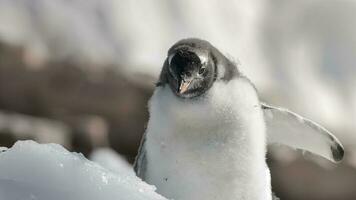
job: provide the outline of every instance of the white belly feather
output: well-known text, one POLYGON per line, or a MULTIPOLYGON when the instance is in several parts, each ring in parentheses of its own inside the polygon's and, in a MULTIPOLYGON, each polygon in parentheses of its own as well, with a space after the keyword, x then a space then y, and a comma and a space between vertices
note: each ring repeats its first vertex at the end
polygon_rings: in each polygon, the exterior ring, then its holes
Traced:
POLYGON ((237 79, 227 82, 215 82, 210 90, 201 99, 184 99, 178 98, 173 94, 168 86, 157 88, 150 102, 150 117, 147 130, 146 147, 147 164, 146 181, 156 186, 159 193, 169 198, 180 200, 192 200, 198 199, 211 200, 215 199, 234 200, 267 200, 271 198, 268 168, 265 163, 265 126, 262 113, 256 92, 251 84, 246 79, 237 79), (222 88, 219 84, 226 84, 222 88))

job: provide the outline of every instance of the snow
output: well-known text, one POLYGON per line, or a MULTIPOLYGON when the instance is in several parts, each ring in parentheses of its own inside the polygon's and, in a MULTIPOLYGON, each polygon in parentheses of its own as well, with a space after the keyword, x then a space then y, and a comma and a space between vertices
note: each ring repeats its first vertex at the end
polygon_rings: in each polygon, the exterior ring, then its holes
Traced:
POLYGON ((39 144, 33 141, 18 141, 11 149, 1 148, 0 159, 0 199, 3 200, 96 200, 107 200, 111 199, 120 200, 164 200, 165 198, 154 192, 155 188, 143 182, 127 170, 118 171, 114 172, 105 168, 94 162, 87 160, 82 154, 69 152, 61 146, 56 144, 39 144))
POLYGON ((101 148, 94 150, 94 151, 90 156, 90 160, 91 160, 110 170, 115 173, 119 174, 124 172, 126 174, 135 176, 135 174, 131 165, 123 158, 117 153, 113 150, 109 148, 101 148))

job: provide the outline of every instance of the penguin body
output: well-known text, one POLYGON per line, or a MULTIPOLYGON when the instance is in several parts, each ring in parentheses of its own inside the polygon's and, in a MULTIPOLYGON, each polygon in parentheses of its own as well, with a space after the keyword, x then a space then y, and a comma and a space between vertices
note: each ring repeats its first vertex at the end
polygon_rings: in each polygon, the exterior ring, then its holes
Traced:
MULTIPOLYGON (((191 200, 195 199, 216 200, 220 199, 229 200, 268 200, 272 199, 269 170, 265 162, 266 148, 268 141, 266 122, 274 120, 266 120, 266 111, 268 111, 268 119, 273 118, 273 114, 287 111, 261 104, 254 86, 238 69, 236 65, 228 59, 209 43, 198 39, 184 39, 173 45, 169 51, 161 73, 159 82, 149 103, 149 110, 150 116, 146 132, 142 140, 140 149, 134 167, 137 175, 147 182, 157 187, 157 192, 168 198, 179 200, 191 200)), ((324 151, 325 157, 332 156, 340 146, 338 140, 331 135, 318 131, 320 138, 325 139, 316 151, 324 151)), ((294 120, 293 115, 286 123, 294 120)), ((285 137, 279 131, 279 137, 285 137)), ((274 143, 280 141, 274 137, 274 143)), ((303 137, 303 135, 296 135, 296 137, 303 137)))
POLYGON ((205 95, 194 100, 177 98, 167 86, 157 89, 150 102, 150 121, 147 128, 146 149, 146 154, 148 161, 144 180, 156 186, 159 193, 169 198, 178 199, 234 199, 238 196, 242 199, 265 199, 266 193, 260 191, 267 191, 270 186, 266 176, 267 170, 265 163, 265 125, 255 90, 246 79, 215 83, 205 95), (238 86, 241 90, 230 91, 238 86), (250 192, 251 188, 255 188, 257 192, 250 192), (254 181, 259 178, 263 181, 254 181))

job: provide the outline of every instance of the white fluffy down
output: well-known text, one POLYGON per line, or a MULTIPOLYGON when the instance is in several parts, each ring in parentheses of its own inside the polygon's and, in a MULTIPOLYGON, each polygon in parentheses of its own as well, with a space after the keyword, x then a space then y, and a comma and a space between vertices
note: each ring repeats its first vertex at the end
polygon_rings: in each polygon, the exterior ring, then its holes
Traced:
POLYGON ((56 144, 41 144, 31 141, 22 141, 16 143, 13 147, 7 150, 1 149, 0 158, 0 199, 5 200, 103 200, 165 200, 163 197, 154 192, 155 188, 148 185, 132 174, 125 171, 114 173, 93 162, 86 159, 81 154, 69 152, 61 146, 56 144))
POLYGON ((147 162, 147 170, 144 177, 148 183, 156 185, 159 193, 167 197, 179 200, 202 199, 208 200, 222 199, 226 200, 235 199, 257 199, 262 200, 270 199, 271 195, 268 169, 265 164, 265 124, 257 95, 255 90, 248 80, 241 78, 227 82, 215 82, 206 94, 199 99, 181 99, 176 97, 168 87, 157 88, 150 102, 150 117, 147 130, 146 146, 147 162))

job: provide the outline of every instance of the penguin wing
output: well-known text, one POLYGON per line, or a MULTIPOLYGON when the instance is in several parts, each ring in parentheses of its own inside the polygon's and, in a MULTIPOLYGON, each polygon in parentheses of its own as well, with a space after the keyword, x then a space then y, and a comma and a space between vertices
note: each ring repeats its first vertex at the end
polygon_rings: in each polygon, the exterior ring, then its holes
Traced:
POLYGON ((147 166, 146 149, 145 145, 146 139, 146 133, 145 133, 142 138, 141 141, 137 156, 136 155, 135 161, 133 167, 136 174, 139 178, 140 177, 143 181, 145 177, 146 168, 147 166))
POLYGON ((338 139, 330 132, 320 125, 284 108, 279 108, 262 103, 261 106, 264 113, 267 131, 267 140, 269 144, 283 144, 298 149, 302 149, 321 156, 333 162, 338 162, 344 157, 344 150, 342 145, 338 139))

